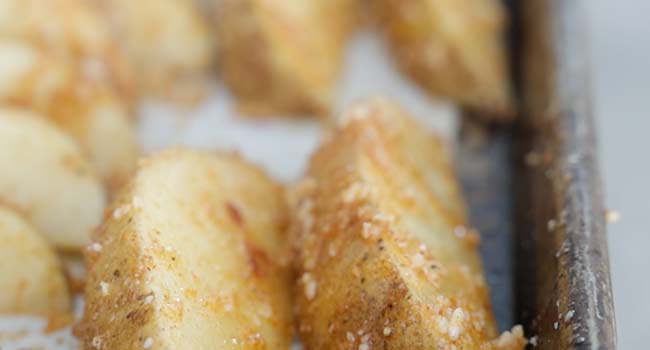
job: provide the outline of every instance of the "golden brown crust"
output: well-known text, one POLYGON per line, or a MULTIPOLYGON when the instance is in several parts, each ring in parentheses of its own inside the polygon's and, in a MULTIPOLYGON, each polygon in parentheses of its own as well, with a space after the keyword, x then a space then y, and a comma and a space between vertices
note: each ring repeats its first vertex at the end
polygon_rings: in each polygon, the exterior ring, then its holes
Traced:
POLYGON ((471 109, 481 111, 494 118, 501 119, 513 117, 515 110, 508 68, 508 60, 505 40, 506 12, 499 0, 381 0, 376 7, 379 9, 379 25, 388 39, 394 55, 401 69, 415 81, 434 96, 448 97, 471 109))
POLYGON ((172 150, 144 160, 132 181, 123 188, 97 235, 97 239, 87 250, 88 274, 84 317, 77 331, 86 349, 109 349, 113 350, 145 348, 159 349, 206 348, 241 349, 286 349, 290 344, 292 335, 287 250, 285 237, 286 211, 282 189, 259 170, 235 156, 183 150, 172 150))
POLYGON ((238 108, 244 113, 250 115, 306 114, 325 114, 329 111, 332 95, 332 87, 339 73, 345 40, 350 31, 352 2, 348 0, 317 0, 313 1, 291 0, 273 0, 269 1, 251 0, 226 0, 220 2, 216 9, 216 21, 220 55, 219 62, 223 76, 237 100, 238 108))
POLYGON ((312 159, 306 180, 293 191, 290 199, 292 214, 291 239, 294 243, 295 267, 297 273, 296 296, 301 336, 307 349, 431 349, 455 347, 459 349, 498 349, 492 341, 497 335, 477 249, 478 237, 467 227, 463 203, 444 146, 411 120, 398 107, 384 100, 375 99, 358 105, 349 110, 339 127, 312 159))

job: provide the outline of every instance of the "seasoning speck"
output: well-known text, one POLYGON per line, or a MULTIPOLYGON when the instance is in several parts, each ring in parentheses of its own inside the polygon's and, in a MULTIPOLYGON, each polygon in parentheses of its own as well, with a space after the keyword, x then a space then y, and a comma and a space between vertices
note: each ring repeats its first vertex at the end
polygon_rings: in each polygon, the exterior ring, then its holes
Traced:
POLYGON ((388 336, 392 333, 392 329, 389 327, 385 327, 383 330, 383 334, 384 336, 388 336))
POLYGON ((153 339, 151 337, 147 337, 144 342, 143 344, 143 348, 146 349, 148 349, 152 347, 153 345, 153 339))
POLYGON ((558 330, 559 328, 559 321, 558 323, 557 321, 553 323, 553 326, 554 330, 558 330))
POLYGON ((529 339, 529 344, 533 346, 534 347, 536 347, 538 344, 538 336, 534 336, 529 339))

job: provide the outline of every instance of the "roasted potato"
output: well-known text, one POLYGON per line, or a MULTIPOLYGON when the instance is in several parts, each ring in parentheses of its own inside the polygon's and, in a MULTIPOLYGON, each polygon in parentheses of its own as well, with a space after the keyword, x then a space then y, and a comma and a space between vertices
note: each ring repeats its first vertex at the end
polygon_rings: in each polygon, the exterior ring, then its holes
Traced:
POLYGON ((90 233, 101 220, 105 204, 105 194, 100 181, 96 176, 91 166, 87 163, 79 146, 70 138, 45 119, 27 111, 5 108, 0 108, 0 200, 16 207, 58 248, 70 250, 79 249, 88 243, 90 233))
POLYGON ((46 48, 48 52, 48 58, 55 56, 59 59, 67 60, 86 75, 94 80, 102 80, 113 85, 122 96, 130 99, 134 93, 132 70, 123 53, 114 39, 107 22, 98 12, 89 0, 1 0, 0 5, 0 37, 7 39, 13 39, 46 48))
POLYGON ((378 23, 389 43, 398 64, 403 71, 432 95, 450 98, 469 108, 483 112, 483 115, 503 119, 512 117, 515 109, 511 90, 505 36, 507 18, 502 2, 497 0, 380 0, 376 4, 379 15, 378 23))
POLYGON ((48 51, 22 41, 7 39, 0 39, 0 104, 24 107, 37 111, 55 123, 79 142, 93 165, 109 188, 117 188, 134 169, 138 153, 132 123, 126 103, 116 94, 111 86, 102 81, 96 81, 79 73, 68 61, 50 56, 48 51))
POLYGON ((137 0, 97 0, 113 31, 121 43, 134 69, 140 89, 148 93, 173 95, 179 93, 171 88, 183 83, 198 79, 206 73, 213 61, 214 49, 206 20, 192 2, 187 0, 137 0))
POLYGON ((340 0, 316 0, 312 1, 294 0, 224 0, 219 2, 215 11, 221 73, 236 99, 240 112, 251 115, 278 114, 323 114, 329 111, 332 95, 332 89, 340 69, 345 39, 350 26, 350 1, 340 0))
POLYGON ((0 291, 0 314, 32 314, 44 316, 52 316, 70 311, 70 299, 63 274, 55 253, 41 234, 17 212, 7 206, 0 204, 0 291))
POLYGON ((291 192, 290 211, 293 215, 290 240, 295 243, 296 295, 300 331, 306 350, 347 349, 523 349, 524 342, 520 326, 498 338, 490 306, 489 297, 477 249, 478 237, 467 225, 465 209, 444 144, 429 134, 395 105, 382 99, 372 99, 350 108, 338 127, 312 158, 307 178, 291 192))
POLYGON ((96 240, 87 249, 88 274, 86 288, 86 303, 83 319, 76 331, 86 349, 130 350, 143 348, 162 349, 267 349, 286 350, 292 341, 288 250, 285 237, 286 209, 282 189, 257 168, 232 155, 206 153, 179 149, 165 152, 144 161, 131 182, 124 187, 112 208, 112 213, 97 232, 96 240))

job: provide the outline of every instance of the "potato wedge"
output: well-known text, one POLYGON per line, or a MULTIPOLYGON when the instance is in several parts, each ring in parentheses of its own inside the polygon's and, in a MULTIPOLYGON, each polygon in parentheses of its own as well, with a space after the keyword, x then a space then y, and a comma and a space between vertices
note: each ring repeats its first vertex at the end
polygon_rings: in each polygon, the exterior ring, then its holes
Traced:
POLYGON ((379 98, 358 104, 348 111, 341 125, 312 158, 307 177, 293 192, 290 203, 293 215, 291 233, 295 247, 297 276, 296 291, 300 332, 307 350, 324 349, 522 349, 524 344, 520 327, 498 339, 477 249, 478 237, 467 225, 464 205, 444 146, 396 105, 379 98))
POLYGON ((105 205, 105 193, 91 166, 87 163, 78 145, 44 118, 29 112, 15 109, 0 108, 0 199, 18 208, 57 248, 72 250, 82 248, 89 240, 90 232, 100 223, 105 205))
POLYGON ((86 349, 130 350, 143 348, 162 349, 286 349, 292 342, 288 250, 285 242, 286 210, 282 189, 257 168, 250 165, 235 156, 177 149, 166 152, 145 160, 130 183, 125 186, 113 206, 112 213, 98 231, 97 239, 87 250, 88 271, 84 317, 77 331, 86 349))
POLYGON ((450 98, 471 109, 481 111, 493 118, 508 118, 513 116, 515 108, 511 89, 505 38, 506 14, 500 0, 381 0, 376 4, 379 11, 379 26, 387 38, 400 68, 416 82, 433 95, 450 98))
POLYGON ((7 39, 0 39, 0 104, 26 107, 39 112, 76 139, 80 143, 91 162, 109 188, 117 188, 134 169, 138 153, 131 118, 126 104, 105 82, 93 80, 80 74, 68 61, 50 56, 48 51, 22 41, 7 39))
POLYGON ((296 114, 323 114, 329 112, 333 85, 337 79, 341 64, 345 38, 350 26, 350 1, 315 0, 311 1, 295 0, 225 0, 219 2, 216 9, 216 22, 219 47, 219 61, 224 79, 237 100, 238 109, 243 113, 251 115, 296 114))
POLYGON ((185 81, 198 79, 207 72, 213 62, 214 50, 206 20, 190 0, 137 0, 98 0, 102 10, 116 36, 120 41, 135 71, 139 87, 144 93, 173 94, 172 88, 185 81))
POLYGON ((52 316, 70 311, 71 303, 66 284, 60 265, 55 253, 41 234, 16 211, 5 205, 0 205, 0 291, 0 314, 31 314, 43 316, 52 316))
POLYGON ((118 93, 130 99, 134 93, 132 71, 124 54, 120 49, 115 40, 106 21, 93 6, 91 1, 83 0, 1 0, 0 5, 0 37, 7 39, 14 39, 42 47, 48 50, 49 57, 55 56, 59 59, 67 60, 86 75, 96 80, 102 80, 113 85, 118 93))

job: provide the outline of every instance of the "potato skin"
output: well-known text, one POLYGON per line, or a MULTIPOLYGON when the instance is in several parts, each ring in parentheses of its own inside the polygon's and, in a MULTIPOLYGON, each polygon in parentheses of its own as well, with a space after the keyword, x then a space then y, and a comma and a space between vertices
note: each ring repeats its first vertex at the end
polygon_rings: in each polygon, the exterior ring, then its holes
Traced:
POLYGON ((77 331, 85 349, 106 349, 117 350, 150 347, 154 349, 287 349, 292 340, 288 254, 285 236, 286 208, 282 189, 259 170, 233 155, 219 154, 177 149, 165 152, 143 161, 134 178, 122 190, 93 243, 87 250, 88 271, 84 317, 77 331))
POLYGON ((19 209, 25 217, 37 227, 55 247, 65 250, 76 250, 86 245, 89 240, 91 231, 100 223, 105 205, 106 195, 101 184, 77 143, 43 117, 27 111, 0 107, 0 199, 19 209))
POLYGON ((352 0, 315 0, 311 1, 293 0, 223 0, 215 8, 220 70, 224 79, 236 98, 238 108, 242 113, 250 115, 314 114, 321 115, 329 112, 333 85, 339 73, 345 40, 352 26, 352 0))
POLYGON ((134 169, 138 153, 132 122, 128 105, 105 81, 94 79, 81 72, 68 60, 50 55, 50 51, 24 41, 11 39, 0 39, 0 104, 28 108, 47 118, 76 140, 81 146, 98 173, 102 178, 108 189, 116 189, 134 169))
POLYGON ((507 22, 506 12, 500 0, 380 0, 375 4, 378 11, 378 26, 388 40, 393 55, 402 71, 432 95, 449 98, 492 119, 508 119, 514 116, 515 106, 511 87, 505 34, 507 22))
POLYGON ((71 304, 70 298, 60 264, 55 253, 43 236, 16 211, 8 206, 0 204, 0 291, 0 314, 30 314, 49 317, 69 313, 71 304))
POLYGON ((520 329, 496 339, 496 328, 490 308, 488 293, 477 250, 478 237, 467 227, 465 209, 443 144, 428 134, 397 106, 385 100, 373 99, 357 104, 347 112, 340 125, 312 158, 306 179, 292 191, 290 198, 291 222, 291 240, 294 244, 294 267, 298 276, 295 290, 300 334, 307 350, 324 349, 450 349, 501 349, 502 342, 509 349, 522 349, 524 342, 520 329))

